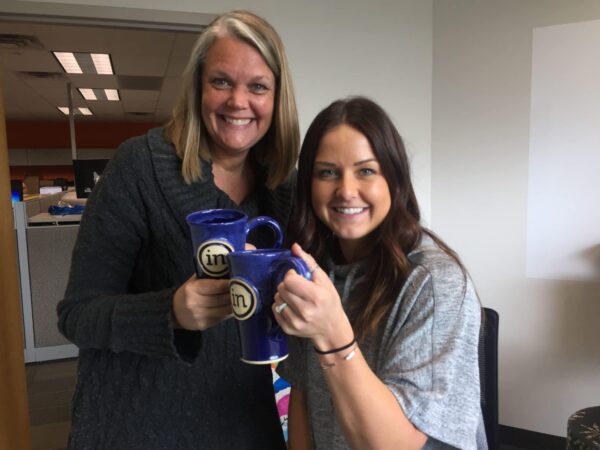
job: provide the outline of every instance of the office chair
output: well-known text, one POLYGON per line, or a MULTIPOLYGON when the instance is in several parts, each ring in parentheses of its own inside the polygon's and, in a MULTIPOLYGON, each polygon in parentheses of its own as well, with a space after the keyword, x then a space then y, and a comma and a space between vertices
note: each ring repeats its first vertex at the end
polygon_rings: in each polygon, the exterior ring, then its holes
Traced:
POLYGON ((489 450, 498 450, 499 446, 498 378, 498 336, 499 316, 497 312, 490 308, 483 308, 483 317, 479 343, 479 357, 480 383, 481 395, 480 400, 489 450))

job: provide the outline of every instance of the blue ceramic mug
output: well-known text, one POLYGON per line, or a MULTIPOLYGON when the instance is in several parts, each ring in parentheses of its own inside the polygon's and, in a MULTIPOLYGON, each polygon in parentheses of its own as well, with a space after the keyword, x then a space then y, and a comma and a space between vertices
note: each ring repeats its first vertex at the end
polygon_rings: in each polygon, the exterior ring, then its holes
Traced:
POLYGON ((256 250, 233 252, 228 255, 231 272, 231 278, 229 283, 231 299, 234 315, 237 320, 241 343, 242 361, 252 364, 268 364, 284 360, 288 355, 288 349, 286 335, 277 323, 273 315, 271 307, 277 287, 289 269, 293 269, 306 278, 311 279, 310 270, 302 259, 291 255, 290 250, 280 249, 258 249, 256 250))
POLYGON ((283 240, 283 233, 279 224, 273 219, 267 216, 259 216, 249 220, 245 214, 238 210, 222 209, 211 209, 192 213, 187 216, 186 220, 190 228, 193 243, 196 271, 198 278, 229 278, 229 268, 227 256, 230 252, 244 250, 247 236, 252 230, 260 226, 269 226, 275 234, 275 241, 272 246, 278 248, 282 246, 283 240))

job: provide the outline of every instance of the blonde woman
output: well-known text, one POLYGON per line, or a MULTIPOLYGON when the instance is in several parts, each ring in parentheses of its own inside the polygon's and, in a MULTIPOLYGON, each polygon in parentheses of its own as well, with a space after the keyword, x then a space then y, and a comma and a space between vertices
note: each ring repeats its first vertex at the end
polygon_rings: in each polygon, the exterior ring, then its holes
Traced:
MULTIPOLYGON (((64 300, 58 306, 60 331, 80 348, 78 380, 73 402, 70 448, 151 449, 285 449, 274 398, 270 367, 250 366, 239 361, 239 344, 228 296, 228 280, 200 280, 195 276, 186 214, 203 209, 226 208, 241 210, 249 216, 270 215, 284 225, 288 222, 299 143, 299 134, 294 95, 283 46, 275 30, 262 18, 245 11, 234 11, 218 17, 203 31, 194 47, 185 76, 185 88, 168 125, 122 143, 88 201, 73 256, 70 278, 64 300)), ((252 243, 259 245, 270 237, 258 234, 252 243)))

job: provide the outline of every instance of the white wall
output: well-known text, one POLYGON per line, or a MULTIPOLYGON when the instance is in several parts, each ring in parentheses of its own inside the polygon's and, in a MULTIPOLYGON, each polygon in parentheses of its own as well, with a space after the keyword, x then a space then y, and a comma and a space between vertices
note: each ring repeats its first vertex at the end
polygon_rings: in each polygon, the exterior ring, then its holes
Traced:
MULTIPOLYGON (((432 154, 432 226, 459 251, 475 279, 483 304, 495 308, 500 314, 500 418, 501 424, 557 435, 565 435, 568 416, 579 409, 600 404, 600 284, 594 283, 556 281, 526 278, 527 205, 532 46, 533 28, 600 18, 600 3, 591 1, 569 2, 560 0, 434 1, 434 40, 432 154)), ((573 232, 577 233, 577 223, 573 222, 573 232)))

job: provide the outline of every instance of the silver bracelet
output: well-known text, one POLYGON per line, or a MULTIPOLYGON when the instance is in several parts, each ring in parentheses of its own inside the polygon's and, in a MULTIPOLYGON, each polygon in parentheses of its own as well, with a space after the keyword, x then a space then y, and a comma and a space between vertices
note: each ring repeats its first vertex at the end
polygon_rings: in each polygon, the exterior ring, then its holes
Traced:
MULTIPOLYGON (((356 343, 351 349, 349 353, 342 357, 343 362, 344 361, 349 361, 355 357, 357 348, 357 347, 356 343)), ((328 370, 335 366, 336 364, 334 361, 333 363, 321 364, 320 366, 323 371, 328 370)))

